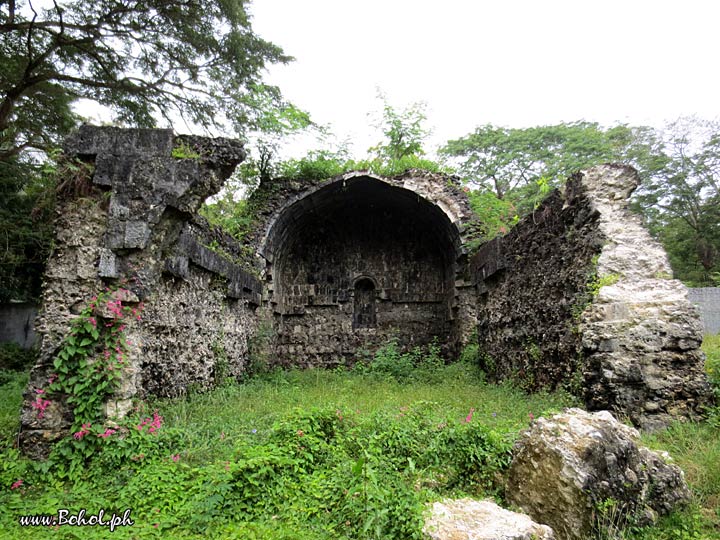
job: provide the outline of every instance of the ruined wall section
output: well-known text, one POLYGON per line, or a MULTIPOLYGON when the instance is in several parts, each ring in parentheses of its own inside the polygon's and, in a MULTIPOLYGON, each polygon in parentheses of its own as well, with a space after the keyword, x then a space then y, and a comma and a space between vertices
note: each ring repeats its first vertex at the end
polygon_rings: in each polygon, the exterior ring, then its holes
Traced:
POLYGON ((588 298, 587 283, 593 269, 593 260, 600 252, 604 239, 597 226, 598 214, 586 196, 577 178, 571 178, 564 194, 556 190, 532 213, 519 222, 508 234, 483 245, 471 261, 471 268, 476 277, 478 290, 478 336, 484 369, 496 379, 517 379, 529 390, 545 387, 553 388, 581 378, 579 317, 588 298))
POLYGON ((680 281, 672 279, 672 271, 665 251, 627 208, 629 196, 639 184, 637 173, 629 167, 607 166, 590 169, 582 174, 582 183, 599 214, 598 226, 606 241, 597 262, 598 287, 596 297, 583 313, 580 326, 585 363, 586 404, 590 410, 606 409, 621 411, 637 425, 646 429, 662 427, 675 417, 694 417, 710 399, 710 391, 704 371, 704 356, 700 349, 702 338, 702 326, 697 308, 688 300, 688 290, 680 281))
POLYGON ((77 314, 103 289, 121 284, 127 290, 122 299, 126 305, 144 306, 141 320, 130 323, 126 334, 131 346, 119 389, 105 407, 108 417, 121 417, 131 408, 131 399, 151 393, 162 396, 178 396, 191 387, 209 387, 218 376, 241 375, 247 362, 248 337, 254 329, 254 308, 260 303, 261 289, 257 279, 235 263, 240 248, 222 233, 210 229, 195 213, 206 197, 216 192, 245 154, 240 144, 229 140, 174 136, 171 130, 130 130, 84 126, 66 141, 65 153, 94 165, 88 178, 74 178, 73 182, 85 182, 84 196, 61 199, 57 209, 55 249, 47 265, 40 313, 36 325, 40 340, 40 354, 25 395, 21 420, 20 446, 31 456, 40 457, 46 453, 49 443, 65 435, 73 420, 71 410, 55 395, 41 419, 31 404, 38 389, 46 388, 53 369, 53 361, 77 314), (173 149, 179 148, 187 158, 172 158, 173 149))
POLYGON ((711 399, 700 349, 702 334, 697 310, 688 300, 687 288, 672 277, 666 254, 628 209, 628 198, 640 181, 634 169, 619 165, 603 165, 575 175, 568 182, 564 192, 555 192, 506 236, 484 245, 472 263, 478 286, 478 332, 487 370, 499 378, 518 377, 530 388, 564 385, 582 392, 589 410, 613 410, 640 426, 649 430, 667 424, 672 418, 696 416, 711 399))
POLYGON ((401 198, 397 190, 371 180, 360 179, 315 205, 327 205, 316 212, 309 211, 293 224, 293 232, 275 254, 273 306, 277 323, 277 356, 281 361, 311 365, 330 365, 355 359, 361 350, 372 350, 395 338, 405 347, 424 345, 434 339, 445 344, 450 328, 449 298, 452 293, 454 252, 442 229, 434 221, 421 219, 428 208, 411 197, 401 198))
POLYGON ((449 353, 452 347, 465 342, 474 331, 474 318, 474 302, 464 301, 475 292, 467 273, 467 245, 478 233, 477 221, 455 177, 412 170, 390 179, 364 171, 350 172, 328 180, 304 182, 279 179, 262 184, 250 199, 250 206, 255 209, 257 225, 250 237, 265 282, 267 314, 275 329, 274 355, 280 362, 307 365, 330 365, 352 360, 363 349, 371 351, 395 336, 406 346, 425 344, 436 335, 449 353), (377 324, 370 328, 355 328, 353 321, 354 304, 358 301, 355 285, 364 275, 373 282, 377 324))

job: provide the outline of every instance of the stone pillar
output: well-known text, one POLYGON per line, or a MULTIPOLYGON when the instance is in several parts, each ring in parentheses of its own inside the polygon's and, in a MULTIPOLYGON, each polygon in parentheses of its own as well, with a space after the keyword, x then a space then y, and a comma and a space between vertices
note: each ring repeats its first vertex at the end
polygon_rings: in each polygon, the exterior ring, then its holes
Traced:
POLYGON ((710 400, 710 391, 704 371, 704 356, 701 351, 702 329, 697 309, 688 299, 688 289, 679 281, 672 278, 672 271, 665 251, 641 224, 640 218, 628 210, 628 197, 640 183, 637 174, 631 167, 608 165, 581 172, 581 183, 599 214, 598 227, 606 239, 598 259, 594 284, 594 298, 582 314, 580 327, 585 363, 586 402, 590 410, 610 409, 628 417, 641 428, 650 429, 665 426, 672 418, 696 416, 710 400))
POLYGON ((128 322, 127 335, 131 343, 119 386, 104 407, 108 417, 120 418, 129 410, 132 398, 150 392, 162 395, 181 395, 190 383, 208 387, 219 374, 240 375, 247 360, 247 339, 252 327, 249 311, 260 302, 260 286, 256 279, 237 265, 239 246, 220 232, 212 230, 195 214, 204 200, 216 192, 246 154, 238 141, 174 135, 172 131, 85 126, 66 140, 64 148, 67 159, 80 159, 87 166, 67 167, 61 180, 55 227, 55 246, 46 268, 41 308, 36 325, 40 340, 40 357, 31 374, 22 410, 20 445, 29 456, 45 457, 52 442, 66 435, 75 418, 63 395, 48 395, 46 391, 52 378, 53 362, 74 320, 91 299, 108 286, 123 285, 123 304, 146 303, 142 320, 128 322), (48 401, 39 415, 37 396, 48 401))

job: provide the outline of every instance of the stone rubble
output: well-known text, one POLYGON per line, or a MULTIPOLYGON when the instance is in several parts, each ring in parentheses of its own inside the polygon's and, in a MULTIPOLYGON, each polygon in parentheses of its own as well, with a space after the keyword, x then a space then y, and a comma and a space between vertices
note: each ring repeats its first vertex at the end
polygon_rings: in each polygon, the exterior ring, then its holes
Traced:
POLYGON ((638 445, 639 435, 637 430, 619 422, 607 411, 589 413, 579 409, 568 409, 563 413, 547 418, 538 418, 521 436, 515 446, 506 489, 506 500, 520 508, 536 521, 549 525, 555 532, 558 540, 587 540, 596 527, 602 527, 603 516, 612 518, 615 524, 622 524, 625 520, 642 525, 652 524, 657 518, 690 501, 691 495, 680 468, 670 463, 668 454, 654 452, 638 445))
POLYGON ((527 515, 503 509, 492 501, 485 500, 481 501, 466 498, 457 500, 446 500, 434 503, 423 528, 424 534, 431 540, 554 540, 555 536, 551 528, 534 522, 527 515))

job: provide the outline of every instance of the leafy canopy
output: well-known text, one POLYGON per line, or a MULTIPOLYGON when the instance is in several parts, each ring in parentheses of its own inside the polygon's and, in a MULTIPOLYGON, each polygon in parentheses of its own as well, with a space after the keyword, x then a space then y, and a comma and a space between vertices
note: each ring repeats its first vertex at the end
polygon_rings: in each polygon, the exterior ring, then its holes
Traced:
POLYGON ((172 125, 181 120, 207 128, 216 128, 242 136, 259 132, 274 136, 309 125, 309 115, 283 100, 278 88, 262 84, 261 73, 267 64, 292 60, 278 47, 262 39, 253 33, 245 0, 147 0, 139 3, 133 0, 12 0, 0 3, 0 225, 4 249, 0 255, 0 299, 31 299, 39 294, 39 283, 51 245, 55 162, 53 156, 63 137, 82 120, 74 108, 82 98, 104 105, 112 111, 116 122, 130 126, 153 127, 160 121, 172 125))
POLYGON ((633 206, 667 250, 676 276, 690 285, 713 285, 720 277, 720 124, 690 117, 671 123, 661 130, 651 128, 622 125, 604 128, 595 123, 583 122, 526 128, 506 128, 486 125, 459 139, 449 141, 439 152, 457 166, 466 181, 478 189, 469 193, 471 204, 483 221, 488 237, 507 232, 521 216, 533 210, 551 187, 559 187, 564 179, 576 171, 605 162, 622 162, 634 165, 643 181, 634 198, 633 206))
POLYGON ((53 1, 52 5, 31 0, 0 2, 0 66, 0 160, 30 149, 49 150, 79 120, 70 107, 77 99, 85 98, 109 107, 114 112, 116 121, 142 127, 154 127, 160 117, 171 124, 179 118, 204 127, 218 127, 242 133, 249 129, 264 129, 277 122, 276 111, 288 110, 277 88, 261 84, 261 73, 266 64, 291 60, 280 48, 258 37, 252 30, 245 0, 144 0, 53 1))
POLYGON ((585 122, 526 128, 507 128, 488 125, 479 127, 472 133, 458 139, 451 140, 440 150, 440 154, 456 162, 462 175, 472 184, 492 191, 502 200, 510 191, 533 185, 541 178, 547 178, 553 185, 578 170, 599 163, 625 160, 630 157, 631 161, 645 160, 654 142, 647 128, 632 128, 622 124, 606 130, 596 123, 585 122))
POLYGON ((720 122, 704 120, 694 117, 685 117, 669 124, 659 134, 662 144, 662 152, 657 161, 663 165, 646 176, 635 197, 635 206, 643 212, 650 228, 661 240, 668 252, 673 269, 688 284, 698 286, 711 286, 720 282, 720 122))

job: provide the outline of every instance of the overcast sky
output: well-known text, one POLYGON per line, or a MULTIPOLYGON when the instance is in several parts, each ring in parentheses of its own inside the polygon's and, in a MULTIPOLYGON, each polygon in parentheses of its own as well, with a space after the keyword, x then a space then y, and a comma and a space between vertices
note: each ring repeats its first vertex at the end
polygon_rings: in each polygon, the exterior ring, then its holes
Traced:
POLYGON ((607 125, 619 123, 660 125, 687 113, 715 119, 720 115, 720 71, 717 64, 720 51, 720 0, 600 0, 303 0, 255 0, 251 6, 254 30, 262 37, 283 47, 297 61, 270 69, 267 80, 281 88, 287 98, 310 113, 316 122, 329 125, 339 139, 350 138, 359 156, 380 139, 367 114, 380 109, 377 88, 386 93, 392 106, 401 108, 419 100, 427 104, 428 126, 433 128, 430 148, 461 136, 486 123, 520 127, 584 119, 607 125))

